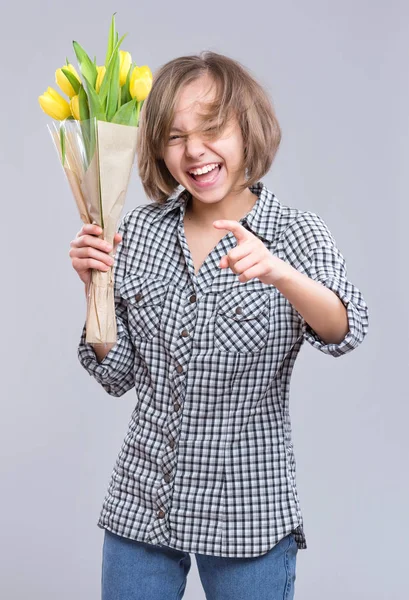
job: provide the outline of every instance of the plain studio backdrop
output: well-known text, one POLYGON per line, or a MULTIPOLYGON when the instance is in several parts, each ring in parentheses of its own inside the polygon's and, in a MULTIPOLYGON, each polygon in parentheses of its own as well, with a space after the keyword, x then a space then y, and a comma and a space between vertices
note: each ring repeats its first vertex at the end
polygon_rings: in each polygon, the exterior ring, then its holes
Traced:
MULTIPOLYGON (((272 97, 284 137, 271 170, 263 179, 282 203, 317 213, 326 221, 346 259, 349 277, 362 291, 370 310, 370 331, 362 346, 337 360, 304 345, 292 377, 291 410, 299 492, 309 549, 298 553, 296 596, 297 600, 401 600, 409 597, 407 580, 408 494, 408 257, 407 236, 409 185, 409 7, 406 1, 326 0, 255 1, 241 5, 233 2, 122 2, 70 0, 69 4, 39 0, 34 3, 8 3, 2 9, 1 167, 4 253, 2 282, 1 405, 1 504, 0 597, 5 600, 98 600, 103 532, 95 525, 135 400, 134 390, 119 398, 110 397, 78 363, 77 350, 86 310, 84 287, 71 266, 70 243, 82 225, 46 126, 52 120, 41 111, 37 98, 50 86, 55 87, 54 72, 68 58, 77 66, 72 45, 74 38, 103 64, 111 15, 115 12, 118 34, 129 33, 121 48, 130 51, 135 62, 156 69, 172 58, 209 49, 231 56, 247 66, 272 97)), ((148 202, 135 169, 132 174, 125 209, 148 202)), ((194 559, 185 595, 186 600, 204 599, 194 559)))

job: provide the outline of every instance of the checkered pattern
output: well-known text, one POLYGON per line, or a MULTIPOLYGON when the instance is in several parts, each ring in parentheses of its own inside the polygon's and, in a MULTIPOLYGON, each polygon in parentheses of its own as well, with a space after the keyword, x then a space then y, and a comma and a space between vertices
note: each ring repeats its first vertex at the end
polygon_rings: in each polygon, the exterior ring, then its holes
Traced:
POLYGON ((196 276, 184 232, 183 219, 189 194, 186 189, 163 204, 154 203, 136 207, 124 216, 119 229, 124 239, 117 252, 114 268, 118 342, 99 364, 91 345, 86 343, 84 325, 77 354, 82 365, 110 395, 118 397, 135 387, 136 402, 97 524, 121 536, 154 544, 162 543, 183 551, 229 557, 251 557, 263 554, 289 533, 294 532, 299 549, 307 547, 296 488, 295 467, 289 411, 289 387, 293 366, 304 340, 326 354, 338 357, 355 348, 364 338, 368 325, 367 307, 359 290, 346 277, 345 262, 325 224, 317 215, 283 206, 261 181, 249 189, 259 197, 254 207, 240 222, 262 240, 271 252, 334 291, 347 307, 350 330, 340 344, 325 344, 276 288, 256 280, 241 283, 231 269, 219 269, 220 259, 237 244, 232 232, 228 232, 207 257, 196 276))

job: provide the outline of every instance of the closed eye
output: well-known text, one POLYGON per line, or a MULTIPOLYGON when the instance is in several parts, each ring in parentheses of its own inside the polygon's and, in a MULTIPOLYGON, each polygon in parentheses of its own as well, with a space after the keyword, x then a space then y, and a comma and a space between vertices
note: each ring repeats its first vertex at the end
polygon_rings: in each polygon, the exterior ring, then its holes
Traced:
MULTIPOLYGON (((205 129, 205 133, 211 133, 216 131, 217 129, 217 127, 213 126, 215 127, 209 127, 205 129)), ((173 135, 169 137, 169 141, 183 137, 185 136, 175 135, 173 135)))

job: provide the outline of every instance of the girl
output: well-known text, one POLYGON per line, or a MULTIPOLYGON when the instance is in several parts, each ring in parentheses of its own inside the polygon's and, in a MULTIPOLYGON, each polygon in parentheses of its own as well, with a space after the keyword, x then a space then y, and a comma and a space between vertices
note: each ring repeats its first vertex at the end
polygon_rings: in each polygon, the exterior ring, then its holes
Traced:
POLYGON ((138 136, 138 167, 144 190, 154 202, 134 208, 123 217, 113 249, 97 236, 103 232, 98 226, 85 225, 71 243, 72 264, 87 287, 92 267, 107 271, 114 262, 108 253, 118 248, 114 266, 118 342, 108 347, 86 344, 84 326, 78 350, 79 361, 111 396, 120 396, 134 387, 137 400, 97 524, 105 530, 102 575, 102 600, 164 600, 182 598, 191 561, 189 553, 194 553, 206 597, 211 600, 278 600, 293 598, 297 549, 307 548, 297 494, 289 409, 289 387, 293 366, 304 340, 328 355, 340 356, 356 347, 364 339, 368 323, 367 307, 359 290, 347 278, 345 261, 324 221, 315 214, 284 206, 260 179, 270 170, 282 136, 270 99, 248 71, 238 62, 212 51, 184 57, 167 62, 155 75, 152 89, 144 104, 138 136))

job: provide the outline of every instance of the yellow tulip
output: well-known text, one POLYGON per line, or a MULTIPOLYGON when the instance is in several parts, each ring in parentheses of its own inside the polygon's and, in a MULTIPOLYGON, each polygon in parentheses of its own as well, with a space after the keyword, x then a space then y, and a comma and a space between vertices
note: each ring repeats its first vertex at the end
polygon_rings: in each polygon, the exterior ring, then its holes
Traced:
POLYGON ((135 97, 138 102, 145 100, 151 90, 153 77, 151 71, 149 67, 145 65, 140 67, 135 67, 131 75, 130 82, 130 93, 133 99, 135 97))
MULTIPOLYGON (((61 68, 58 68, 55 73, 55 79, 57 84, 62 91, 70 98, 76 94, 76 93, 71 84, 63 72, 61 68)), ((64 67, 72 73, 78 80, 81 84, 81 80, 79 77, 75 68, 72 64, 64 65, 64 67)))
POLYGON ((119 50, 120 56, 120 86, 122 86, 126 83, 127 75, 132 63, 132 58, 130 53, 128 52, 123 51, 119 50))
POLYGON ((47 91, 42 95, 38 98, 41 107, 44 112, 54 119, 59 120, 63 120, 70 116, 71 114, 70 106, 66 100, 57 92, 52 88, 48 87, 47 91))
POLYGON ((70 104, 70 108, 72 116, 77 120, 80 120, 79 101, 79 97, 80 96, 76 95, 71 98, 70 104))
POLYGON ((104 66, 97 66, 97 73, 96 88, 96 92, 99 93, 100 88, 106 72, 106 67, 104 66))

